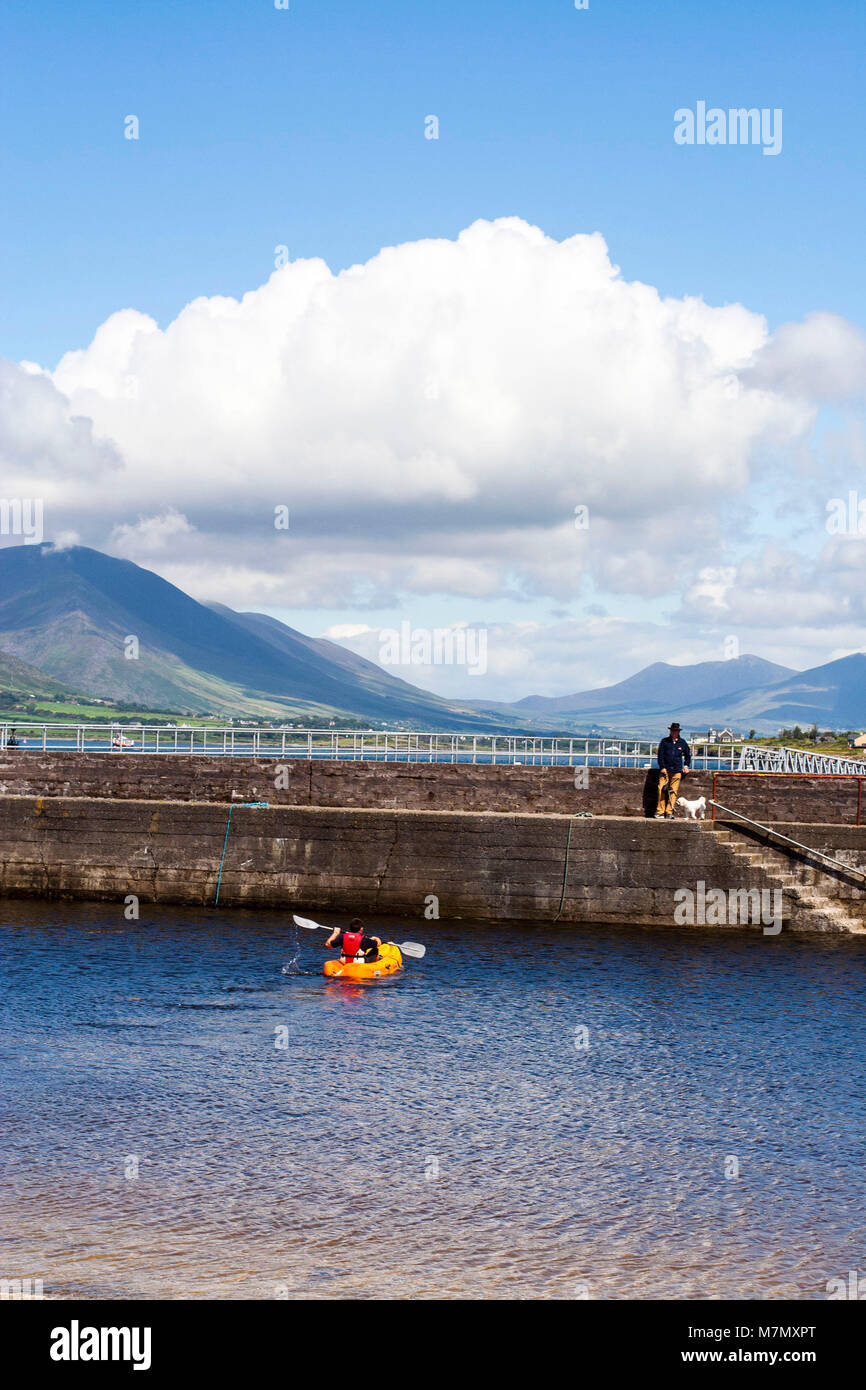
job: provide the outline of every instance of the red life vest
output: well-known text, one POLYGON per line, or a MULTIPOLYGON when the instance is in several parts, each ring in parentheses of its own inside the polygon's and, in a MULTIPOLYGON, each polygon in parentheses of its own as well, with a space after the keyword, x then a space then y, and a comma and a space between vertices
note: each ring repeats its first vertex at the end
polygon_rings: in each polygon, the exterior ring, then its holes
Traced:
POLYGON ((364 932, 352 932, 347 930, 343 932, 341 951, 342 956, 351 960, 361 953, 361 944, 364 932))

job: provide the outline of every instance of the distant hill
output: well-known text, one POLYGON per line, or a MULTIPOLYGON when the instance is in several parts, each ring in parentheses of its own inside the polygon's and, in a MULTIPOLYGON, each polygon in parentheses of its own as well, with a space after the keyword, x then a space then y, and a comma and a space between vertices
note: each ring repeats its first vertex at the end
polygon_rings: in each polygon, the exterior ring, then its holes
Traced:
POLYGON ((719 696, 724 696, 795 676, 796 672, 753 655, 745 655, 735 659, 678 666, 662 662, 656 662, 617 684, 572 695, 551 698, 531 696, 517 702, 513 708, 550 715, 563 713, 597 715, 603 723, 611 713, 625 716, 657 710, 662 713, 671 710, 674 716, 680 707, 694 705, 719 696))
POLYGON ((303 717, 313 721, 342 715, 389 722, 399 720, 437 729, 480 728, 481 720, 470 708, 438 699, 334 644, 310 638, 268 617, 203 605, 148 570, 82 546, 59 551, 47 546, 21 546, 0 549, 0 648, 61 682, 100 697, 191 712, 303 717), (126 659, 123 645, 128 635, 139 639, 138 659, 126 659))
POLYGON ((799 724, 806 729, 815 723, 821 728, 866 729, 866 654, 857 653, 789 676, 770 685, 705 702, 686 710, 687 717, 693 724, 726 722, 739 729, 755 728, 759 733, 771 733, 783 726, 799 724))
POLYGON ((858 653, 800 673, 751 655, 720 662, 707 662, 681 667, 659 662, 614 685, 572 695, 552 698, 532 696, 511 706, 495 705, 496 713, 502 718, 509 708, 538 718, 548 729, 555 726, 571 732, 588 732, 592 726, 607 733, 657 736, 675 717, 687 732, 729 726, 736 734, 747 734, 753 727, 758 734, 775 734, 781 727, 799 724, 803 727, 866 729, 866 654, 858 653))
POLYGON ((80 693, 53 679, 37 668, 25 662, 8 652, 0 651, 0 693, 14 696, 18 699, 32 697, 57 701, 71 700, 80 693))

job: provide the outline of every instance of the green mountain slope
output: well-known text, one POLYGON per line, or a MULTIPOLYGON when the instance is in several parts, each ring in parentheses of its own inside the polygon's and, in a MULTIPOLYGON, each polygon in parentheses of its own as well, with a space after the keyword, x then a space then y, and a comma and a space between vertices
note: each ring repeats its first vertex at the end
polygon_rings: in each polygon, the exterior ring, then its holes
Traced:
POLYGON ((267 617, 203 605, 151 572, 84 547, 57 551, 48 546, 19 546, 0 550, 0 647, 63 683, 101 697, 186 711, 264 717, 301 717, 311 721, 350 717, 381 722, 401 721, 437 729, 480 728, 482 720, 470 709, 438 699, 329 642, 309 638, 267 617))
POLYGON ((79 692, 49 677, 41 670, 31 665, 8 652, 0 651, 0 694, 11 695, 17 697, 31 697, 58 700, 65 700, 75 697, 79 692))

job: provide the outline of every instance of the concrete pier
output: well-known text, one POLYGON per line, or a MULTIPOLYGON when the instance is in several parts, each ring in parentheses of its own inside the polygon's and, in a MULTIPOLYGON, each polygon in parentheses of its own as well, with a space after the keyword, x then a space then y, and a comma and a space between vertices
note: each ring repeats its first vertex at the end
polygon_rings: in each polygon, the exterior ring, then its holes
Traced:
MULTIPOLYGON (((417 922, 439 918, 541 922, 676 925, 677 892, 701 884, 721 890, 784 888, 784 923, 791 930, 857 932, 866 927, 866 893, 860 878, 789 863, 784 853, 760 848, 744 851, 742 837, 723 825, 610 816, 578 818, 563 814, 285 806, 251 807, 209 801, 145 800, 118 797, 18 796, 0 795, 0 895, 117 900, 134 893, 142 902, 214 905, 219 880, 219 905, 395 914, 417 922)), ((786 823, 786 834, 866 868, 866 827, 786 823)))

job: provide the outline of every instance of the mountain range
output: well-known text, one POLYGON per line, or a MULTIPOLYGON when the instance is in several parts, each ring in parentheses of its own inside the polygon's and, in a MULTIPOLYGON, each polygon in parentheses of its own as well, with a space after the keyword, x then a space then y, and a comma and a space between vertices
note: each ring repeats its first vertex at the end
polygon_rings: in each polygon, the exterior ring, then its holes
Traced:
POLYGON ((663 713, 672 705, 686 707, 702 704, 711 693, 720 697, 751 688, 761 687, 796 675, 793 670, 750 655, 739 658, 680 667, 662 662, 656 662, 615 685, 567 696, 551 698, 530 696, 516 703, 515 708, 537 711, 541 713, 593 714, 599 711, 619 712, 626 718, 634 716, 636 712, 658 710, 663 713))
POLYGON ((418 688, 334 642, 307 636, 269 616, 199 602, 147 569, 88 548, 21 545, 0 549, 0 693, 80 702, 82 695, 177 712, 301 720, 310 724, 351 720, 432 730, 545 732, 656 735, 675 717, 687 732, 730 726, 736 734, 774 734, 783 725, 866 728, 866 654, 857 653, 800 673, 749 654, 729 660, 678 666, 658 661, 617 684, 556 698, 532 695, 514 703, 445 700, 418 688))
MULTIPOLYGON (((858 729, 866 727, 866 654, 857 653, 799 673, 753 655, 680 667, 658 661, 615 685, 555 698, 531 696, 508 708, 584 732, 591 727, 610 732, 653 735, 676 717, 685 730, 698 732, 729 727, 737 734, 775 734, 782 726, 858 729)), ((497 704, 494 711, 503 717, 506 707, 497 704)))
POLYGON ((310 638, 267 616, 199 603, 149 570, 85 547, 55 548, 27 545, 0 549, 0 653, 6 662, 22 662, 66 688, 122 702, 192 713, 298 718, 313 724, 348 717, 387 723, 411 721, 416 727, 467 729, 480 727, 476 712, 423 691, 329 640, 310 638))

